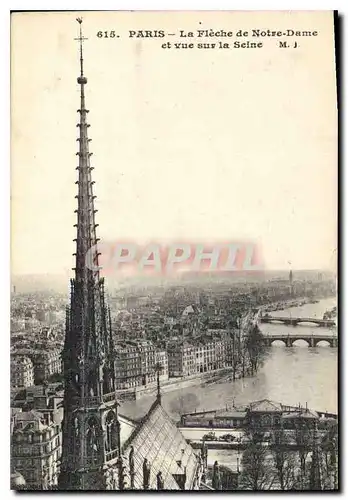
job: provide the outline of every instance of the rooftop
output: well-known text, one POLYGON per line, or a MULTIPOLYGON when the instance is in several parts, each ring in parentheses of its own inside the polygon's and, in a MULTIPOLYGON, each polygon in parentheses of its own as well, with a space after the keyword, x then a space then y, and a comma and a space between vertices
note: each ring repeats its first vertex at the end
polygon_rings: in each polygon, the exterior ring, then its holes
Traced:
POLYGON ((198 459, 195 454, 193 449, 187 442, 158 401, 156 400, 149 411, 135 429, 123 446, 123 454, 128 456, 132 445, 134 449, 135 489, 143 489, 143 462, 146 457, 150 463, 151 471, 149 489, 157 489, 156 477, 159 471, 161 471, 164 483, 164 489, 177 490, 181 489, 174 476, 180 477, 186 473, 186 480, 185 489, 191 489, 194 482, 198 465, 198 459))
POLYGON ((258 401, 254 402, 249 405, 249 408, 251 412, 282 412, 283 410, 282 404, 277 402, 272 401, 267 399, 265 399, 258 401))

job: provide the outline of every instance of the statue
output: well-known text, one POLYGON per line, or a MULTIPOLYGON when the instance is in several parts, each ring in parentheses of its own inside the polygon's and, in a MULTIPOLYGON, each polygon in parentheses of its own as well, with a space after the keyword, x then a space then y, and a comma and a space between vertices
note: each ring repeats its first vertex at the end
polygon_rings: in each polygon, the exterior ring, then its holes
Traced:
POLYGON ((151 466, 147 458, 145 458, 143 464, 143 489, 145 490, 149 489, 150 479, 151 466))
POLYGON ((134 474, 134 447, 132 446, 130 447, 129 460, 129 467, 131 475, 133 472, 134 474))
POLYGON ((217 461, 215 461, 213 468, 212 487, 216 490, 220 490, 220 471, 219 466, 217 461))
POLYGON ((163 490, 164 488, 164 483, 161 471, 159 471, 157 475, 157 490, 163 490))

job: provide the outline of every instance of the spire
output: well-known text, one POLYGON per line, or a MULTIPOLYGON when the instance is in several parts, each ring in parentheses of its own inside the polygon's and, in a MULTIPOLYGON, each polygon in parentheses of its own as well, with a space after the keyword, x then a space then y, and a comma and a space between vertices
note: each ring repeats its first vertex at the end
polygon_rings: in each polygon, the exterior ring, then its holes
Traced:
POLYGON ((161 398, 160 381, 160 372, 162 368, 163 367, 159 364, 156 365, 157 379, 157 394, 156 399, 159 404, 161 403, 161 398))
MULTIPOLYGON (((78 38, 74 40, 78 40, 80 43, 80 76, 78 80, 78 83, 82 83, 83 82, 79 81, 80 79, 84 78, 83 71, 83 42, 88 39, 86 38, 84 38, 82 32, 82 18, 78 18, 75 20, 77 20, 80 26, 80 29, 79 38, 78 38)), ((87 79, 85 77, 85 82, 83 83, 87 83, 87 79)))
POLYGON ((67 310, 65 343, 62 354, 64 370, 64 409, 61 471, 59 478, 59 490, 100 490, 114 488, 105 475, 108 467, 119 453, 120 436, 118 431, 117 404, 115 390, 115 371, 110 312, 105 299, 104 280, 99 274, 96 230, 93 187, 90 159, 87 116, 88 112, 85 101, 85 88, 87 81, 84 71, 83 46, 82 19, 78 17, 79 29, 79 37, 75 39, 79 42, 80 73, 77 80, 80 90, 80 103, 78 129, 78 166, 76 224, 75 276, 71 281, 70 304, 67 310))
POLYGON ((80 86, 80 108, 78 112, 80 116, 79 123, 76 125, 79 129, 79 136, 77 140, 79 143, 79 150, 76 154, 80 160, 77 169, 79 173, 77 184, 78 184, 77 230, 76 249, 76 265, 75 272, 77 281, 82 281, 86 280, 90 270, 89 268, 95 269, 93 277, 98 280, 99 278, 98 263, 98 253, 96 247, 98 241, 96 235, 95 212, 94 206, 93 183, 91 177, 91 172, 93 169, 90 164, 90 157, 94 154, 89 151, 89 144, 90 140, 87 132, 90 125, 87 122, 87 115, 90 111, 86 109, 85 100, 85 86, 87 83, 87 79, 84 75, 83 46, 83 42, 88 39, 84 37, 82 31, 82 18, 77 18, 80 30, 79 37, 74 40, 79 41, 80 49, 80 74, 77 81, 80 86), (93 265, 86 266, 86 260, 89 257, 88 263, 93 265))

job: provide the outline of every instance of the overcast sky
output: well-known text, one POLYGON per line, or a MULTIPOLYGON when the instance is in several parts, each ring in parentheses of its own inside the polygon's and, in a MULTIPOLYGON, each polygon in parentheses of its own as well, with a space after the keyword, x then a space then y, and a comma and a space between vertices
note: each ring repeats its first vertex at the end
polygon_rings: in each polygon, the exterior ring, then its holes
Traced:
MULTIPOLYGON (((86 91, 94 179, 96 183, 98 236, 109 241, 154 239, 199 240, 257 240, 261 244, 268 269, 287 269, 289 260, 294 269, 334 268, 336 242, 337 122, 332 14, 328 13, 196 13, 83 13, 85 36, 85 73, 88 78, 86 91), (210 28, 235 32, 239 29, 316 30, 319 36, 297 38, 298 48, 280 48, 277 38, 245 39, 264 42, 262 49, 162 49, 162 43, 188 42, 176 36, 149 39, 128 37, 129 30, 164 30, 168 33, 210 28), (97 31, 115 30, 119 38, 97 38, 97 31)), ((78 34, 77 13, 26 13, 12 15, 12 273, 68 273, 73 264, 74 238, 77 150, 79 90, 76 80, 79 71, 78 46, 74 39, 78 34)), ((192 43, 203 42, 219 43, 213 39, 192 39, 192 43)), ((232 45, 237 38, 222 40, 232 45)))

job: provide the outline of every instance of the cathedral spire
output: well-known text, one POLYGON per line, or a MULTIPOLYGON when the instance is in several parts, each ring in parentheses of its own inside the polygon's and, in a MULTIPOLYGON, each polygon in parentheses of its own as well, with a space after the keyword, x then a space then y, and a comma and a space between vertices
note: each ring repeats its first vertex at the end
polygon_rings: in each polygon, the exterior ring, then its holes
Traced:
POLYGON ((83 36, 82 29, 82 18, 77 18, 80 30, 79 36, 76 40, 80 43, 80 74, 77 79, 80 89, 80 97, 79 122, 77 126, 79 129, 79 136, 77 140, 79 143, 79 150, 76 154, 79 160, 77 169, 79 173, 77 184, 78 184, 78 193, 77 197, 78 201, 77 215, 76 264, 75 272, 77 281, 83 281, 87 279, 88 274, 93 270, 93 277, 98 280, 99 278, 98 263, 98 253, 96 249, 97 241, 96 232, 94 200, 96 198, 93 194, 93 182, 91 178, 91 173, 93 169, 90 164, 90 159, 93 153, 89 152, 89 144, 91 140, 88 137, 88 129, 90 126, 87 122, 87 115, 90 111, 86 109, 85 96, 85 87, 87 83, 87 79, 84 73, 83 46, 84 41, 88 39, 83 36))
POLYGON ((119 453, 119 439, 115 385, 115 374, 110 312, 105 299, 104 280, 99 274, 96 230, 93 187, 91 172, 88 130, 85 90, 87 79, 84 73, 83 44, 85 40, 82 31, 82 19, 78 17, 79 29, 79 44, 80 74, 77 79, 80 90, 80 103, 78 129, 78 155, 77 207, 75 211, 77 215, 76 230, 75 275, 71 282, 70 306, 67 311, 65 343, 62 354, 64 370, 64 409, 62 459, 59 488, 63 490, 95 490, 118 489, 112 474, 112 467, 119 453))
POLYGON ((80 26, 80 29, 79 38, 75 39, 78 40, 80 43, 80 77, 83 78, 83 44, 84 40, 87 40, 87 38, 84 38, 82 32, 82 18, 77 18, 77 20, 80 26))

